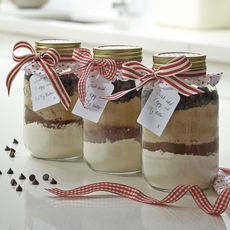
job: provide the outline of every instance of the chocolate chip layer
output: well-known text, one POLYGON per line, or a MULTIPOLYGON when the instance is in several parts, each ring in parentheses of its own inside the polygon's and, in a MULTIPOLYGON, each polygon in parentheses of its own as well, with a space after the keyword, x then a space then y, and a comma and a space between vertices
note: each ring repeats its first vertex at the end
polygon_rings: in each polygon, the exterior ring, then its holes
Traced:
POLYGON ((41 116, 34 112, 26 106, 25 107, 25 123, 28 124, 35 122, 42 124, 43 126, 47 128, 59 129, 66 128, 64 127, 68 124, 77 123, 77 125, 81 126, 82 124, 82 119, 74 120, 62 120, 62 121, 55 119, 57 120, 49 120, 45 119, 41 116))

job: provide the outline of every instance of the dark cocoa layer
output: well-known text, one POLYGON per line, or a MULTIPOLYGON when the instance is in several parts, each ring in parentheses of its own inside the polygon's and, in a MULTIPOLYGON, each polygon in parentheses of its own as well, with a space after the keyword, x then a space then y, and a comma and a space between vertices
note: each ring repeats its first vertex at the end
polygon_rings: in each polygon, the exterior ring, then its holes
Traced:
POLYGON ((207 87, 203 88, 198 88, 204 92, 202 93, 196 94, 188 97, 180 94, 180 101, 177 106, 175 110, 175 111, 180 110, 185 110, 196 107, 204 107, 210 103, 214 105, 218 105, 218 100, 219 102, 218 95, 218 94, 216 90, 210 90, 207 87))
POLYGON ((145 142, 144 140, 143 145, 143 149, 146 149, 152 152, 155 151, 161 150, 163 152, 168 152, 176 154, 185 155, 191 155, 204 156, 208 156, 219 153, 218 152, 219 146, 219 141, 217 138, 215 141, 198 145, 193 145, 177 144, 164 142, 158 143, 160 142, 155 143, 145 142))
MULTIPOLYGON (((204 88, 198 88, 204 92, 190 96, 186 96, 179 94, 180 96, 180 100, 176 108, 175 107, 175 111, 180 110, 187 110, 191 108, 200 107, 204 107, 210 103, 214 105, 218 105, 218 94, 216 90, 210 90, 210 89, 206 87, 204 88)), ((142 106, 144 106, 152 91, 153 90, 147 90, 143 93, 142 100, 142 106)))
POLYGON ((141 128, 121 127, 103 127, 103 129, 91 130, 91 128, 88 132, 86 127, 84 127, 84 141, 94 143, 104 143, 108 141, 112 143, 114 142, 123 140, 128 139, 132 139, 134 138, 136 142, 141 142, 141 128))
POLYGON ((61 129, 65 128, 66 125, 74 123, 78 125, 78 126, 82 126, 82 119, 74 120, 63 120, 61 121, 56 119, 54 120, 47 120, 40 116, 36 113, 30 109, 26 106, 25 107, 25 114, 24 116, 25 120, 25 124, 35 123, 39 123, 43 125, 44 127, 48 128, 57 129, 61 129))
MULTIPOLYGON (((132 88, 135 88, 135 81, 131 80, 125 81, 116 80, 116 81, 111 83, 114 85, 114 89, 112 93, 113 94, 117 93, 118 92, 128 90, 132 88)), ((141 98, 141 94, 142 90, 136 91, 138 90, 134 90, 119 98, 115 100, 110 101, 117 104, 120 103, 124 103, 130 101, 132 98, 137 97, 141 98)))
MULTIPOLYGON (((75 91, 77 92, 77 84, 79 79, 78 78, 75 74, 63 74, 65 75, 60 75, 59 77, 67 92, 69 96, 73 96, 75 91)), ((114 85, 114 89, 112 93, 113 94, 117 93, 118 92, 128 90, 135 87, 135 81, 131 80, 126 81, 116 80, 116 81, 111 83, 114 85)), ((115 100, 110 101, 117 104, 120 103, 124 103, 129 101, 136 96, 140 98, 142 90, 136 91, 138 90, 133 90, 122 97, 115 100)), ((25 74, 25 79, 29 81, 29 80, 32 75, 33 74, 25 74)))

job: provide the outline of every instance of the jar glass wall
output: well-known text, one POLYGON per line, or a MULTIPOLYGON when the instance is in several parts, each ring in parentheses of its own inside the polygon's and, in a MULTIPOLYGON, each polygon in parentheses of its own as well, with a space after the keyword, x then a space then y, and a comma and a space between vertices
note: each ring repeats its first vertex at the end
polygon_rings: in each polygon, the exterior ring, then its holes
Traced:
MULTIPOLYGON (((219 162, 219 144, 218 121, 218 94, 216 88, 209 85, 203 88, 199 88, 204 92, 190 96, 180 95, 180 100, 177 106, 165 128, 161 136, 158 136, 143 126, 143 139, 142 168, 143 176, 151 187, 163 190, 171 190, 180 184, 193 185, 197 185, 204 189, 208 188, 211 185, 218 170, 219 162)), ((149 87, 142 90, 142 105, 145 104, 152 91, 149 87)))
MULTIPOLYGON (((141 91, 137 91, 135 90, 118 99, 108 102, 97 124, 85 119, 84 120, 84 158, 88 166, 94 171, 102 173, 123 174, 129 174, 139 172, 141 169, 141 126, 137 123, 137 119, 140 113, 141 107, 141 91)), ((128 61, 133 58, 133 60, 141 60, 141 48, 129 46, 110 46, 108 47, 105 46, 94 49, 94 58, 109 58, 118 61, 128 61)), ((114 90, 112 94, 135 87, 135 83, 133 80, 123 81, 125 80, 116 79, 116 81, 111 83, 114 85, 114 90)))
MULTIPOLYGON (((70 74, 62 75, 59 77, 63 85, 71 100, 70 107, 66 110, 61 102, 45 108, 34 111, 33 108, 31 96, 30 81, 32 74, 26 72, 24 82, 24 132, 24 142, 31 155, 38 158, 47 159, 69 159, 81 157, 83 153, 83 143, 82 122, 82 118, 72 114, 72 110, 78 98, 77 87, 78 77, 74 74, 70 74)), ((52 42, 49 41, 42 46, 43 50, 45 45, 49 47, 53 46, 60 51, 66 44, 71 45, 66 41, 57 40, 59 42, 53 43, 55 40, 51 40, 52 42), (58 44, 62 45, 61 48, 58 44)), ((76 47, 80 44, 76 43, 76 47)), ((69 49, 73 51, 73 48, 69 49)), ((68 67, 68 62, 66 63, 68 67)))

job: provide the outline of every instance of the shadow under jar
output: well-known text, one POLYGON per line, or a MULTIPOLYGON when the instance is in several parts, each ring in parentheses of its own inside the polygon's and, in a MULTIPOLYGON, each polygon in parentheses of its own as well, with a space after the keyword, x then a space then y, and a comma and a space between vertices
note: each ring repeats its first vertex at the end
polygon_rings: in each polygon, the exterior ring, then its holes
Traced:
MULTIPOLYGON (((82 118, 72 114, 72 110, 78 98, 77 87, 78 77, 74 74, 62 75, 59 77, 63 85, 71 100, 70 106, 68 110, 65 109, 61 102, 35 111, 33 109, 30 86, 30 79, 33 74, 26 72, 24 82, 24 131, 24 143, 31 155, 37 158, 55 160, 62 160, 73 159, 81 157, 83 153, 82 118)), ((63 66, 70 67, 72 64, 74 67, 74 61, 71 61, 71 56, 74 48, 80 47, 80 42, 65 40, 41 40, 36 43, 36 52, 44 52, 50 48, 54 48, 62 57, 69 56, 68 61, 66 61, 62 58, 55 68, 59 71, 63 70, 63 66)))
MULTIPOLYGON (((84 158, 89 168, 96 172, 114 174, 130 174, 140 172, 141 168, 141 126, 137 123, 137 119, 140 113, 141 107, 141 90, 137 91, 135 90, 118 99, 108 102, 97 124, 85 119, 84 120, 84 138, 84 158)), ((142 57, 142 48, 133 46, 101 46, 94 48, 94 59, 112 59, 116 61, 118 70, 120 72, 122 63, 133 60, 141 61, 142 57)), ((117 79, 111 83, 115 86, 112 94, 135 87, 135 81, 131 80, 126 81, 121 79, 117 79)))
MULTIPOLYGON (((219 162, 219 144, 218 121, 218 105, 219 107, 218 94, 216 88, 209 85, 201 89, 203 93, 193 95, 188 97, 180 94, 180 100, 177 106, 165 128, 161 136, 158 136, 143 126, 143 139, 142 168, 143 176, 151 187, 161 190, 171 190, 180 184, 193 185, 197 185, 204 189, 208 188, 211 185, 218 170, 219 162)), ((205 55, 186 53, 180 53, 180 55, 186 55, 192 64, 191 69, 200 69, 205 68, 205 55)), ((157 68, 179 54, 173 53, 168 54, 162 53, 153 56, 154 63, 152 67, 157 68)), ((142 106, 145 104, 153 89, 145 88, 142 92, 142 106)))

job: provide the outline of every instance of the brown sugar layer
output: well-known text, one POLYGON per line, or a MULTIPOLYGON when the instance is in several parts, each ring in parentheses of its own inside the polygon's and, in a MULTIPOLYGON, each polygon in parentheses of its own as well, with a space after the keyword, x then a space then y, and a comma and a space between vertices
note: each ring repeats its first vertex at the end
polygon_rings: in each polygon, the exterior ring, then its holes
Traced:
MULTIPOLYGON (((199 89, 203 91, 203 93, 192 95, 188 97, 181 94, 179 94, 180 96, 180 101, 175 109, 175 111, 186 110, 193 108, 200 107, 204 107, 210 103, 213 105, 217 105, 218 107, 218 94, 216 90, 210 90, 209 87, 201 88, 198 87, 199 89)), ((152 92, 152 90, 147 90, 143 93, 142 100, 142 104, 144 105, 152 92)))
POLYGON ((70 120, 63 120, 61 121, 56 119, 54 120, 47 120, 40 116, 36 113, 30 109, 26 106, 25 107, 25 124, 27 124, 34 123, 34 122, 42 124, 44 127, 48 128, 57 129, 61 129, 65 128, 65 126, 72 123, 76 123, 78 126, 82 126, 82 119, 70 120))
POLYGON ((143 149, 146 149, 152 152, 157 151, 162 151, 162 153, 163 155, 163 152, 167 152, 176 154, 185 155, 204 156, 208 156, 218 154, 219 144, 219 140, 217 139, 213 141, 208 143, 205 143, 197 145, 196 144, 187 146, 183 144, 177 144, 164 142, 158 143, 160 142, 155 143, 145 142, 144 140, 143 145, 143 149))
POLYGON ((141 143, 141 128, 123 127, 115 127, 109 126, 105 127, 104 126, 102 130, 99 126, 98 129, 88 129, 87 131, 87 127, 84 126, 84 140, 85 142, 98 143, 103 143, 110 142, 112 143, 117 141, 121 141, 127 139, 134 139, 138 142, 141 143))
MULTIPOLYGON (((73 76, 68 75, 63 79, 64 74, 61 78, 66 90, 70 97, 71 101, 68 111, 65 109, 61 102, 58 103, 49 107, 34 111, 34 115, 35 113, 40 117, 41 117, 46 121, 55 121, 64 122, 68 120, 69 122, 79 120, 77 119, 82 119, 82 118, 72 113, 73 107, 74 107, 76 103, 78 98, 78 94, 76 90, 77 81, 77 77, 75 75, 73 76)), ((30 74, 28 77, 26 74, 25 78, 24 83, 27 93, 24 97, 24 103, 26 107, 32 111, 33 111, 33 109, 30 91, 30 81, 29 83, 30 74)), ((24 114, 27 121, 26 115, 28 114, 24 114)), ((27 119, 31 119, 31 117, 27 119)))
POLYGON ((188 110, 178 110, 174 112, 164 130, 161 136, 158 136, 146 128, 143 128, 143 140, 147 142, 155 143, 162 142, 179 144, 183 144, 187 146, 194 145, 198 145, 215 141, 218 137, 218 105, 213 105, 211 102, 204 107, 195 107, 188 110))

